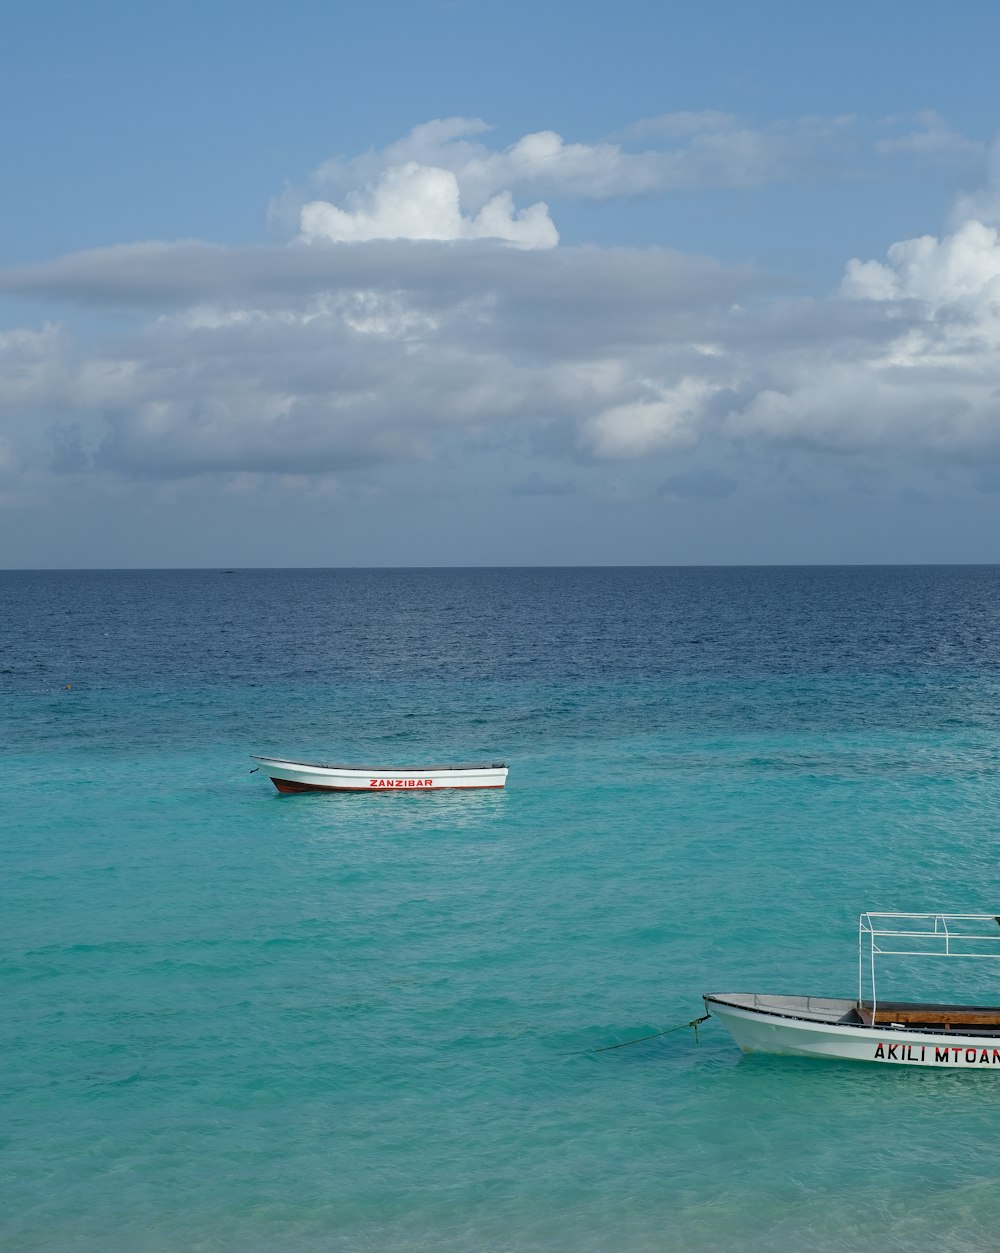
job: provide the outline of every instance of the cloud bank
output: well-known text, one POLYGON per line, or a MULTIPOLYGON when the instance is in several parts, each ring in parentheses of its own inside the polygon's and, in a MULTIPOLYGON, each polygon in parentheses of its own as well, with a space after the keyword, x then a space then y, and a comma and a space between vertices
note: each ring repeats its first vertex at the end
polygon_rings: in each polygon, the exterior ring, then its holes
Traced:
MULTIPOLYGON (((652 490, 665 498, 718 499, 737 489, 732 474, 694 464, 700 455, 735 463, 801 448, 867 467, 913 462, 960 467, 1000 461, 1000 250, 995 176, 957 203, 945 232, 893 243, 884 258, 847 258, 840 286, 826 298, 793 299, 773 276, 663 249, 566 247, 542 195, 582 198, 650 193, 726 176, 735 184, 776 176, 857 128, 849 120, 809 121, 756 131, 720 114, 673 114, 638 125, 629 140, 667 145, 630 153, 623 140, 575 145, 546 130, 491 151, 482 123, 453 119, 421 126, 388 150, 320 167, 308 198, 287 192, 278 216, 294 208, 287 243, 239 249, 191 241, 106 247, 0 272, 0 291, 123 314, 120 329, 76 335, 65 325, 18 326, 0 334, 0 500, 20 505, 26 492, 54 491, 67 475, 115 483, 214 479, 247 492, 263 481, 374 483, 382 466, 426 469, 479 454, 511 466, 506 490, 516 495, 572 495, 578 477, 601 467, 655 466, 652 490)), ((944 126, 924 119, 921 152, 963 147, 944 126)))

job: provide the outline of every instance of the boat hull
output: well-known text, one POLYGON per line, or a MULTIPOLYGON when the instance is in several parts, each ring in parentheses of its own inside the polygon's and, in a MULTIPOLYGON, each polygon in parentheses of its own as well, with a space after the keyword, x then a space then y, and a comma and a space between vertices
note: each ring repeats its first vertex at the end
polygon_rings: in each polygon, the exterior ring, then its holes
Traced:
POLYGON ((868 1062, 879 1064, 988 1070, 1000 1068, 1000 1028, 972 1032, 908 1027, 882 1023, 872 1026, 840 1020, 856 1015, 857 1001, 818 998, 759 996, 752 994, 716 994, 704 996, 706 1010, 724 1024, 740 1048, 747 1053, 761 1053, 868 1062))
POLYGON ((501 788, 505 786, 508 770, 502 763, 393 769, 378 767, 328 765, 254 756, 259 769, 269 777, 280 793, 314 792, 421 793, 446 789, 468 789, 501 788))

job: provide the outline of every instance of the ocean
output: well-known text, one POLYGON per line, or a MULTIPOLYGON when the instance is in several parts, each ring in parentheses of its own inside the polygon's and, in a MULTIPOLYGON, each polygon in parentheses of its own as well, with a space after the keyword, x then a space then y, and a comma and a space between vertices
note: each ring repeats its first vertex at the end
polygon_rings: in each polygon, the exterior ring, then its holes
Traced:
MULTIPOLYGON (((742 1055, 716 1020, 601 1053, 700 1016, 702 992, 749 991, 855 995, 858 916, 862 910, 1000 911, 1000 568, 992 567, 745 568, 0 572, 0 745, 2 749, 0 1247, 17 1251, 369 1253, 662 1253, 675 1250, 994 1250, 1000 1248, 1000 1075, 742 1055), (504 792, 281 797, 252 764, 250 753, 400 766, 433 760, 506 760, 511 772, 504 792)), ((999 999, 992 962, 896 963, 884 972, 891 993, 999 999)))

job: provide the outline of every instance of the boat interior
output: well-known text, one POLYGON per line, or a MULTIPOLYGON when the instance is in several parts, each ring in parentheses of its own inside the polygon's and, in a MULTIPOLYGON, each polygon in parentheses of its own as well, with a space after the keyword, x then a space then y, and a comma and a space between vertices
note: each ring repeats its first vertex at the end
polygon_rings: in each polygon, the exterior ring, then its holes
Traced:
POLYGON ((877 1001, 873 1014, 872 1001, 800 996, 736 993, 705 996, 706 1006, 711 1012, 712 1003, 804 1021, 842 1026, 891 1027, 942 1032, 955 1031, 965 1035, 973 1034, 996 1035, 1000 1029, 1000 1007, 924 1002, 877 1001))

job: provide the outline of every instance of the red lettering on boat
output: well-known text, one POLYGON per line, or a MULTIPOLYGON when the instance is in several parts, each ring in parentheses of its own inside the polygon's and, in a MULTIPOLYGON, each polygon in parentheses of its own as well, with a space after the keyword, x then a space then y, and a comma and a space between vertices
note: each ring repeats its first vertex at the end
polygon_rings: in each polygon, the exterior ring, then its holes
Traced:
POLYGON ((432 778, 420 779, 410 779, 369 778, 369 788, 406 788, 419 787, 430 788, 434 786, 432 778))
POLYGON ((935 1046, 935 1062, 949 1062, 949 1047, 947 1046, 943 1047, 935 1046))

